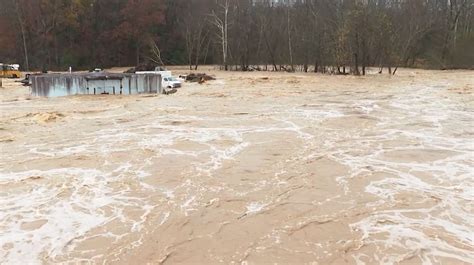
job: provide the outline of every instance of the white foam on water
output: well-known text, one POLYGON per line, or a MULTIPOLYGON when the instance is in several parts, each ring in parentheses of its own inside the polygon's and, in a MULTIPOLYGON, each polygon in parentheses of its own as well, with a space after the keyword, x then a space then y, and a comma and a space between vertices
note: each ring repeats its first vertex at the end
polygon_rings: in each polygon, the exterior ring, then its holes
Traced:
MULTIPOLYGON (((366 255, 356 251, 353 256, 357 264, 366 264, 363 260, 375 260, 382 264, 394 264, 418 256, 424 264, 436 264, 438 259, 442 257, 473 264, 473 252, 474 239, 472 235, 474 219, 473 206, 474 188, 474 140, 470 136, 474 130, 465 126, 467 122, 473 124, 474 110, 442 96, 438 96, 438 87, 409 87, 392 97, 387 97, 381 92, 377 95, 370 95, 371 99, 346 99, 339 104, 335 103, 324 105, 332 115, 321 115, 318 104, 305 109, 294 108, 278 116, 285 124, 294 124, 293 120, 307 120, 307 127, 311 127, 314 122, 354 114, 353 109, 361 112, 376 122, 368 129, 360 130, 349 128, 345 131, 318 127, 318 137, 306 137, 307 141, 298 158, 304 161, 310 161, 319 157, 325 157, 348 167, 349 174, 337 177, 336 181, 342 186, 347 197, 353 193, 349 185, 362 176, 374 173, 386 177, 381 180, 371 181, 365 189, 366 192, 378 196, 379 200, 367 203, 366 207, 373 210, 370 216, 352 225, 353 230, 362 231, 364 244, 376 246, 376 252, 366 255), (400 204, 399 199, 414 196, 413 205, 400 204), (430 152, 444 155, 429 157, 430 152), (406 153, 406 157, 396 155, 396 152, 406 153), (385 156, 392 151, 395 155, 385 156)), ((298 126, 298 131, 305 132, 305 126, 298 126)), ((295 160, 286 160, 287 166, 295 160)))
POLYGON ((233 160, 236 155, 249 146, 249 143, 245 142, 241 143, 232 146, 223 150, 220 150, 212 146, 210 147, 211 155, 211 160, 203 164, 195 164, 197 169, 197 170, 211 174, 211 172, 216 170, 221 167, 223 162, 227 160, 233 160))
MULTIPOLYGON (((12 244, 12 248, 4 257, 6 263, 14 263, 28 261, 37 263, 40 254, 44 252, 56 255, 62 251, 69 241, 82 235, 92 228, 108 220, 106 215, 99 213, 100 207, 111 203, 111 199, 103 196, 84 198, 72 190, 71 201, 67 202, 56 198, 60 197, 62 192, 69 192, 68 188, 73 188, 70 183, 59 180, 56 187, 32 187, 28 193, 13 195, 7 194, 0 197, 0 204, 4 208, 0 212, 0 224, 6 228, 0 232, 0 245, 12 244), (35 231, 26 231, 20 228, 23 222, 31 222, 38 220, 47 220, 45 224, 35 231), (82 205, 88 205, 84 209, 82 205), (82 210, 74 210, 75 207, 82 210)), ((80 178, 85 177, 77 184, 85 186, 92 182, 90 178, 99 178, 100 173, 94 170, 68 169, 58 169, 47 172, 39 171, 30 171, 18 173, 0 175, 1 181, 10 180, 20 181, 31 176, 40 176, 44 178, 59 178, 69 176, 69 180, 76 177, 80 178)), ((93 191, 105 195, 107 191, 100 180, 93 185, 100 185, 102 189, 97 189, 93 191)))
POLYGON ((115 189, 110 186, 111 183, 120 182, 120 175, 116 173, 125 171, 130 168, 130 164, 124 164, 115 171, 109 173, 94 169, 66 168, 47 170, 33 170, 15 173, 0 172, 0 185, 7 185, 15 183, 22 185, 25 192, 12 194, 7 191, 0 193, 0 224, 3 228, 0 232, 0 246, 8 246, 8 251, 3 251, 1 258, 2 263, 12 264, 23 263, 40 263, 43 256, 47 256, 52 259, 65 254, 74 249, 75 241, 83 241, 88 237, 87 233, 96 227, 103 226, 114 220, 121 220, 124 226, 130 226, 133 233, 140 231, 153 207, 147 203, 146 198, 142 198, 128 195, 127 189, 115 189), (125 216, 122 211, 122 207, 132 207, 143 213, 138 220, 125 216), (41 225, 33 225, 30 229, 23 226, 38 221, 45 222, 41 225))
POLYGON ((263 210, 268 204, 267 204, 260 202, 252 202, 246 206, 247 209, 246 214, 254 214, 259 212, 263 210))
MULTIPOLYGON (((446 127, 457 123, 462 126, 460 121, 467 113, 459 110, 459 105, 446 99, 438 99, 430 88, 419 89, 414 96, 412 91, 406 95, 399 96, 390 102, 390 109, 381 109, 399 117, 391 120, 387 114, 378 125, 376 136, 370 136, 376 141, 391 140, 396 141, 400 136, 415 142, 414 146, 386 148, 382 145, 375 145, 370 153, 363 155, 341 152, 333 154, 336 159, 351 168, 351 174, 346 181, 365 172, 374 172, 387 173, 390 177, 370 182, 365 191, 378 196, 382 199, 377 203, 370 203, 369 207, 382 207, 391 205, 392 210, 376 210, 368 217, 352 225, 353 229, 362 231, 365 244, 376 245, 378 250, 373 256, 380 264, 394 264, 418 256, 424 264, 434 264, 438 258, 442 257, 469 263, 474 263, 472 252, 474 241, 472 234, 474 219, 472 208, 474 195, 472 189, 474 185, 472 156, 474 144, 472 139, 461 138, 448 134, 454 127, 446 127), (386 152, 400 151, 413 152, 432 150, 448 152, 447 157, 424 161, 393 160, 383 156, 386 152), (398 206, 398 200, 405 194, 416 196, 417 205, 405 210, 406 206, 398 206), (423 172, 431 182, 427 182, 418 176, 415 172, 423 172), (393 248, 400 249, 402 254, 396 254, 388 251, 393 248), (432 205, 434 200, 435 204, 426 208, 418 208, 424 205, 432 205), (406 124, 415 126, 402 129, 406 124)), ((354 258, 358 264, 363 264, 361 255, 355 253, 354 258)), ((354 138, 354 146, 362 140, 354 138)))
POLYGON ((291 115, 292 118, 301 118, 306 120, 317 121, 323 121, 332 118, 336 118, 344 116, 344 113, 340 111, 333 109, 327 108, 327 106, 322 105, 320 106, 314 107, 308 108, 310 107, 302 108, 300 107, 291 109, 287 111, 287 114, 291 115))
MULTIPOLYGON (((54 262, 56 258, 71 255, 70 261, 86 261, 71 254, 79 244, 94 236, 113 238, 117 243, 133 233, 138 234, 144 230, 151 215, 160 206, 149 197, 159 197, 168 208, 159 214, 156 225, 163 225, 176 213, 188 215, 200 207, 207 191, 219 194, 224 187, 207 187, 195 180, 200 177, 216 177, 215 173, 228 161, 236 161, 236 157, 255 144, 247 137, 260 134, 271 140, 274 134, 291 134, 302 142, 300 150, 292 157, 282 160, 275 168, 275 181, 259 181, 246 191, 235 192, 236 196, 243 196, 275 186, 283 191, 291 181, 286 180, 287 174, 305 173, 292 171, 291 165, 321 157, 325 157, 348 167, 350 173, 336 179, 347 195, 351 196, 351 182, 362 175, 376 173, 387 177, 369 182, 364 190, 378 199, 374 202, 367 203, 366 207, 373 210, 369 216, 353 224, 352 229, 362 232, 364 244, 376 246, 374 253, 354 254, 354 261, 363 265, 367 254, 380 263, 393 264, 415 255, 427 264, 434 263, 439 256, 472 263, 473 186, 474 142, 469 136, 462 136, 464 131, 457 128, 472 120, 473 111, 436 95, 436 88, 410 88, 390 99, 379 100, 377 95, 368 95, 371 99, 337 98, 339 93, 334 91, 335 102, 305 107, 290 107, 283 105, 263 105, 256 116, 248 116, 249 126, 240 117, 214 116, 149 115, 124 123, 115 121, 120 115, 107 117, 95 116, 90 119, 112 120, 108 129, 79 134, 71 143, 63 139, 56 139, 48 143, 30 143, 1 163, 31 159, 50 159, 80 155, 95 157, 104 164, 97 169, 75 168, 13 172, 0 171, 0 187, 14 186, 20 193, 10 194, 7 189, 0 191, 0 263, 41 263, 43 256, 48 255, 47 262, 54 262), (152 160, 167 155, 198 159, 180 184, 164 188, 143 182, 147 177, 160 178, 151 174, 152 160), (354 114, 354 110, 378 121, 368 129, 344 129, 325 128, 317 123, 354 114), (447 152, 446 157, 424 160, 408 159, 400 160, 387 156, 388 152, 419 152, 428 150, 447 152), (145 151, 153 151, 136 159, 131 157, 117 165, 107 158, 115 152, 125 153, 145 151), (129 232, 118 234, 107 231, 98 235, 89 235, 90 231, 117 221, 129 232), (34 230, 23 229, 21 223, 46 220, 43 225, 34 230), (414 206, 399 205, 400 197, 414 195, 414 206), (198 144, 194 150, 184 150, 175 144, 185 141, 198 144), (139 211, 132 217, 126 213, 131 208, 139 211), (400 250, 400 255, 389 251, 394 247, 400 250), (422 172, 427 176, 422 178, 415 172, 422 172)), ((246 204, 246 214, 255 214, 265 210, 269 203, 254 201, 246 204)), ((121 251, 138 247, 144 242, 142 235, 128 246, 122 246, 121 251)), ((343 195, 338 195, 325 201, 313 203, 321 205, 335 199, 342 200, 343 195)), ((281 237, 275 237, 275 242, 280 242, 281 237)))

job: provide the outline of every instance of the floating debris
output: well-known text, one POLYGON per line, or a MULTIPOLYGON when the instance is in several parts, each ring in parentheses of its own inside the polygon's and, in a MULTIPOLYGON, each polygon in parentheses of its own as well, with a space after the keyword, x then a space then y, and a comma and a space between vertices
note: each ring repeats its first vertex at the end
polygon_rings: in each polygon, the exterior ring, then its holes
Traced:
POLYGON ((186 76, 179 76, 184 79, 185 79, 186 82, 197 82, 201 84, 211 80, 215 80, 215 78, 204 73, 200 73, 196 74, 192 73, 194 74, 184 75, 186 76))

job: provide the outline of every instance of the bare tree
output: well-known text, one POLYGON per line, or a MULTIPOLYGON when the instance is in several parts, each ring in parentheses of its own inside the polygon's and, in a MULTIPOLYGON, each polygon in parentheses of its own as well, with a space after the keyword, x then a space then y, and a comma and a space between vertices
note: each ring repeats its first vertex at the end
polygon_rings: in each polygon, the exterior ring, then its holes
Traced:
POLYGON ((229 0, 223 0, 219 2, 218 7, 221 11, 222 15, 221 15, 215 11, 212 11, 211 16, 211 22, 218 30, 218 37, 222 47, 222 51, 223 65, 225 70, 228 71, 228 40, 229 18, 229 14, 230 4, 229 0))
POLYGON ((151 51, 151 55, 152 56, 148 57, 152 62, 161 66, 165 66, 161 56, 161 51, 156 41, 152 40, 150 40, 151 51))
POLYGON ((189 0, 183 8, 181 18, 181 29, 184 35, 186 47, 187 60, 190 70, 197 70, 204 53, 204 62, 208 52, 210 40, 209 36, 210 32, 207 16, 209 7, 206 1, 189 0))
POLYGON ((293 60, 293 56, 292 37, 292 26, 290 13, 291 7, 290 5, 287 5, 287 25, 288 43, 289 61, 290 61, 291 71, 294 72, 295 70, 293 60))
POLYGON ((29 71, 29 65, 28 48, 26 38, 25 22, 20 1, 14 1, 15 3, 15 9, 18 22, 20 29, 23 46, 24 57, 25 63, 25 67, 26 71, 29 71))
POLYGON ((87 0, 68 1, 50 0, 33 1, 21 0, 0 0, 0 28, 4 34, 0 35, 1 56, 7 60, 22 60, 27 68, 51 64, 61 67, 67 64, 102 65, 130 64, 144 56, 153 58, 154 63, 188 64, 190 69, 197 69, 201 63, 220 63, 225 70, 283 70, 308 72, 314 64, 314 72, 342 74, 366 74, 369 67, 378 67, 380 73, 387 67, 392 74, 397 73, 397 67, 436 67, 440 68, 473 67, 474 42, 474 2, 470 0, 253 0, 147 0, 140 1, 124 0, 91 1, 87 0), (159 42, 159 49, 157 43, 147 43, 151 37, 159 42))
POLYGON ((465 10, 468 0, 448 0, 447 2, 448 6, 446 14, 446 31, 445 36, 442 53, 442 61, 446 66, 446 61, 448 54, 450 44, 453 50, 456 48, 457 34, 460 16, 463 10, 465 10))

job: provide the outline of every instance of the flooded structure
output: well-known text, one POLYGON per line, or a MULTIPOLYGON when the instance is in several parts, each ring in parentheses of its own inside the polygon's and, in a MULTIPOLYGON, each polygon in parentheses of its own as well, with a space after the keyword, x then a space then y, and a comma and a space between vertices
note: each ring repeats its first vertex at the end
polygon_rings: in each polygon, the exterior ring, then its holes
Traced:
POLYGON ((129 74, 100 72, 93 73, 82 73, 52 74, 34 75, 30 76, 31 86, 31 92, 33 96, 56 97, 74 95, 92 95, 103 94, 118 95, 151 94, 162 93, 161 75, 157 74, 129 74))

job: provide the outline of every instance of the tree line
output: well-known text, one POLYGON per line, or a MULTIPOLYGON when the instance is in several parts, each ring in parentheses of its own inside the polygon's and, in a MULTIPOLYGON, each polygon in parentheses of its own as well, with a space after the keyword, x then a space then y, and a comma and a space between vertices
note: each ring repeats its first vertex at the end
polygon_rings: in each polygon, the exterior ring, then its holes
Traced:
POLYGON ((420 67, 441 69, 452 68, 472 68, 474 64, 474 0, 0 0, 0 61, 21 63, 24 70, 37 69, 65 69, 70 66, 76 69, 84 69, 98 67, 126 66, 150 63, 157 65, 169 65, 186 64, 193 70, 204 64, 220 64, 224 70, 253 70, 329 72, 340 74, 365 74, 367 67, 375 67, 394 75, 399 67, 420 67))

